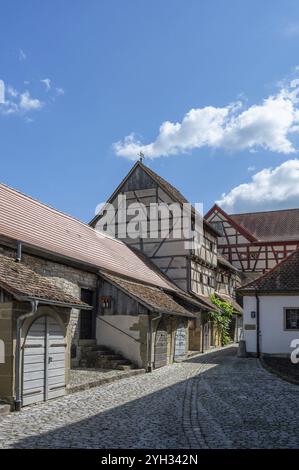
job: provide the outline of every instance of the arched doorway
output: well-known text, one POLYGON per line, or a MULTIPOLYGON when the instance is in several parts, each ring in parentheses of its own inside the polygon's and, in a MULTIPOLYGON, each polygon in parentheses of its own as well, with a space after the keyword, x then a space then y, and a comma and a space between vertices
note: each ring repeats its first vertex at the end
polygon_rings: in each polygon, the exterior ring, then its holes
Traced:
POLYGON ((159 324, 156 331, 155 343, 154 366, 156 368, 158 368, 167 365, 167 328, 166 323, 164 319, 162 319, 159 323, 159 324))
POLYGON ((176 330, 175 338, 175 342, 174 357, 175 360, 184 358, 186 355, 186 330, 185 325, 183 321, 180 321, 176 330))
POLYGON ((40 317, 32 323, 29 329, 24 344, 23 363, 22 398, 23 406, 61 396, 65 394, 65 351, 66 347, 64 335, 61 327, 57 321, 49 315, 45 315, 40 317))

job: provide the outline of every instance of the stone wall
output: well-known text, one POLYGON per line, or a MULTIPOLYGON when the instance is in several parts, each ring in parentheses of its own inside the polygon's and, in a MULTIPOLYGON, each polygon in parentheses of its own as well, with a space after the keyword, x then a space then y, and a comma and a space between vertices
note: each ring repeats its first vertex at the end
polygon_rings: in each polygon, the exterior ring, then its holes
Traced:
MULTIPOLYGON (((59 287, 67 293, 72 295, 77 298, 80 298, 81 294, 81 288, 96 290, 97 276, 95 274, 60 263, 45 259, 35 256, 22 253, 22 262, 28 266, 34 271, 46 277, 48 277, 59 287)), ((79 336, 79 318, 80 310, 76 309, 72 309, 69 327, 72 343, 78 344, 79 336)), ((0 253, 7 256, 16 257, 16 251, 4 246, 0 246, 0 253)), ((72 364, 76 365, 76 360, 74 360, 72 364)))

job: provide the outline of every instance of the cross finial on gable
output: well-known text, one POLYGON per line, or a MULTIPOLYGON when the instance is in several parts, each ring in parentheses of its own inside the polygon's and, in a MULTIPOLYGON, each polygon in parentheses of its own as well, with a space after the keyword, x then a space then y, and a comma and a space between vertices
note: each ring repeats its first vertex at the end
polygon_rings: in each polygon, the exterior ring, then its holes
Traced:
POLYGON ((138 155, 139 156, 139 160, 142 164, 142 162, 144 158, 144 155, 141 150, 138 155))

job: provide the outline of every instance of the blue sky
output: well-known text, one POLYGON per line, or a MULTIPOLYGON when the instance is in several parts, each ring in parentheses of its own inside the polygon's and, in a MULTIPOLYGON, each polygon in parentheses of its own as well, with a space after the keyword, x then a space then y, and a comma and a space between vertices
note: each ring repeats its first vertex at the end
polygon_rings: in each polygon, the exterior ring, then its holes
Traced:
POLYGON ((96 205, 106 199, 130 168, 137 149, 142 148, 147 158, 145 163, 173 183, 193 202, 203 202, 206 210, 217 200, 230 212, 299 206, 299 163, 297 154, 299 117, 296 80, 299 76, 299 1, 251 0, 92 0, 2 1, 0 19, 0 77, 5 85, 5 104, 0 104, 0 137, 1 181, 61 210, 87 221, 92 218, 96 205), (166 121, 172 123, 165 126, 161 136, 160 126, 166 121))

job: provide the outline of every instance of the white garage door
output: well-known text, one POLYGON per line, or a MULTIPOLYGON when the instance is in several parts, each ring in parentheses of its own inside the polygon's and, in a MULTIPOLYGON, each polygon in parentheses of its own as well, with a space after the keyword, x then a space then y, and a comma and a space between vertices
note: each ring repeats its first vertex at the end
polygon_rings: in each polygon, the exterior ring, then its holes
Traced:
POLYGON ((66 347, 63 334, 59 325, 54 319, 49 316, 43 316, 38 319, 31 325, 26 338, 24 347, 23 366, 23 406, 64 395, 65 393, 65 349, 66 347))

